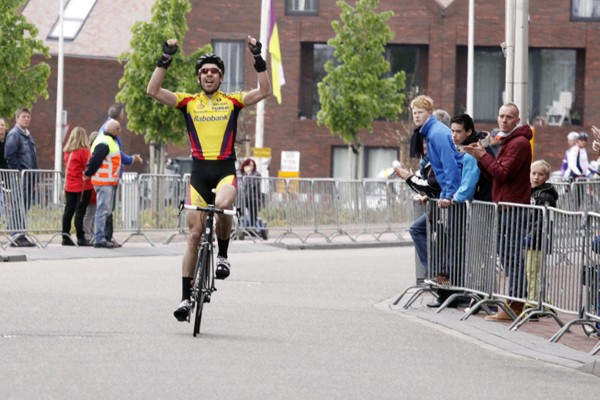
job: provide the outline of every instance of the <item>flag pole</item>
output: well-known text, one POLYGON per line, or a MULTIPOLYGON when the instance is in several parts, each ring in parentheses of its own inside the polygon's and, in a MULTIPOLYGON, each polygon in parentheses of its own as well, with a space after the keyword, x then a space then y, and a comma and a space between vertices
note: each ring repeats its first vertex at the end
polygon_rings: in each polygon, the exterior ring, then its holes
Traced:
MULTIPOLYGON (((62 171, 62 143, 64 131, 63 91, 64 71, 64 14, 64 0, 59 0, 59 39, 58 46, 57 69, 57 83, 56 106, 56 115, 55 132, 54 167, 55 171, 62 171)), ((61 189, 60 188, 56 188, 53 201, 58 202, 61 189)))
MULTIPOLYGON (((261 0, 261 12, 260 35, 260 40, 262 44, 262 55, 265 60, 268 58, 266 57, 268 45, 267 35, 269 14, 268 16, 269 8, 269 0, 261 0)), ((264 124, 265 102, 266 101, 262 100, 257 104, 256 111, 255 143, 255 148, 261 148, 264 144, 264 124)))

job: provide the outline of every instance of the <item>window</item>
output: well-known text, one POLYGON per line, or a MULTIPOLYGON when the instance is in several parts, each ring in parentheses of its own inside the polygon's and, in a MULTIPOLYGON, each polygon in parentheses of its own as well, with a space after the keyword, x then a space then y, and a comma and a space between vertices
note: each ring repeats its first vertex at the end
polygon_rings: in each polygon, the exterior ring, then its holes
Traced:
POLYGON ((318 15, 319 7, 319 0, 286 0, 286 14, 289 15, 299 14, 306 15, 318 15))
POLYGON ((571 0, 571 18, 574 20, 600 20, 600 0, 571 0))
MULTIPOLYGON (((570 49, 550 49, 530 48, 529 53, 528 95, 529 101, 529 118, 532 122, 536 116, 545 117, 549 109, 555 101, 559 100, 561 92, 568 92, 572 94, 573 101, 572 108, 576 109, 578 104, 582 104, 582 99, 577 97, 577 93, 583 93, 583 88, 577 86, 577 82, 583 82, 583 71, 584 50, 570 49)), ((474 105, 473 116, 475 121, 488 122, 495 121, 499 107, 502 105, 505 88, 505 59, 500 48, 476 47, 474 57, 474 105)), ((454 113, 464 112, 466 104, 467 47, 460 46, 457 50, 457 86, 454 113)))
MULTIPOLYGON (((536 116, 546 116, 548 109, 552 106, 554 101, 559 101, 562 92, 570 92, 573 99, 576 90, 575 84, 576 80, 576 66, 577 52, 573 49, 530 49, 529 54, 529 89, 530 119, 536 116)), ((570 108, 574 108, 574 104, 570 104, 570 108)))
POLYGON ((245 76, 244 61, 244 54, 245 47, 243 41, 215 41, 212 43, 215 54, 222 58, 225 66, 225 73, 224 80, 221 87, 221 90, 227 93, 241 91, 244 89, 245 76))
POLYGON ((398 45, 388 45, 386 48, 386 58, 389 62, 392 70, 386 75, 391 77, 395 73, 399 71, 406 71, 406 87, 418 87, 426 78, 426 76, 421 76, 422 68, 420 69, 421 59, 426 52, 426 48, 416 46, 398 45))
POLYGON ((324 67, 325 63, 330 60, 335 62, 333 55, 333 49, 326 44, 318 43, 302 43, 301 48, 302 55, 301 64, 301 73, 300 84, 301 86, 299 104, 300 109, 299 114, 299 119, 315 119, 317 113, 320 109, 320 101, 317 86, 324 78, 326 73, 324 67))
POLYGON ((349 167, 348 154, 349 151, 347 146, 333 146, 332 149, 332 160, 331 164, 332 172, 332 177, 336 179, 349 179, 350 175, 349 167))
POLYGON ((370 178, 382 178, 386 177, 385 170, 391 167, 394 161, 398 159, 399 155, 398 148, 369 147, 365 147, 365 177, 370 178))
POLYGON ((500 107, 503 102, 502 94, 505 88, 505 58, 499 48, 476 49, 474 56, 474 96, 473 100, 474 108, 473 112, 475 120, 480 120, 495 121, 500 107))
MULTIPOLYGON (((96 2, 96 0, 70 0, 63 10, 63 38, 66 40, 74 40, 78 34, 96 2)), ((60 33, 60 27, 59 20, 58 18, 48 36, 48 39, 59 39, 60 33)))
MULTIPOLYGON (((333 55, 334 50, 325 43, 301 43, 301 68, 299 110, 299 119, 315 119, 320 107, 320 101, 317 86, 324 78, 326 73, 324 67, 325 63, 329 60, 336 62, 333 55)), ((405 70, 407 77, 407 89, 411 87, 417 87, 426 81, 427 73, 427 46, 391 45, 386 47, 385 56, 390 63, 391 69, 389 76, 401 70, 405 70)))
MULTIPOLYGON (((376 147, 365 147, 363 152, 358 154, 364 154, 364 176, 367 178, 384 178, 385 173, 384 171, 392 166, 393 161, 398 159, 399 152, 398 148, 376 147)), ((349 151, 348 146, 332 146, 332 177, 336 179, 349 179, 351 175, 349 168, 349 151)))

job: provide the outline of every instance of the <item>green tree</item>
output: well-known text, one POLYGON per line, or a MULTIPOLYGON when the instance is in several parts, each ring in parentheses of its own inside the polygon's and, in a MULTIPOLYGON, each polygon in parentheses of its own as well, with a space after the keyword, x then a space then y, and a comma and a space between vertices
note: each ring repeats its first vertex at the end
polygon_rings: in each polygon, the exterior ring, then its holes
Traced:
POLYGON ((391 77, 385 77, 390 71, 390 64, 385 58, 385 46, 395 36, 386 22, 394 13, 390 11, 376 12, 380 0, 357 0, 354 8, 343 0, 338 0, 337 3, 341 10, 340 21, 332 21, 332 28, 337 35, 327 42, 334 50, 335 65, 331 60, 325 63, 326 76, 318 85, 321 107, 317 115, 318 124, 328 126, 332 135, 340 137, 356 151, 360 146, 360 130, 366 130, 372 134, 372 122, 376 119, 383 118, 395 121, 401 113, 404 95, 405 75, 404 71, 398 72, 391 77))
POLYGON ((2 51, 2 61, 0 65, 0 115, 5 116, 12 115, 19 106, 23 105, 29 107, 41 96, 48 99, 47 84, 50 73, 50 66, 45 62, 40 62, 34 65, 31 64, 31 59, 34 54, 40 54, 49 59, 49 49, 44 45, 43 41, 35 39, 39 30, 33 25, 27 22, 24 16, 18 11, 24 0, 2 0, 0 4, 0 47, 2 51))
POLYGON ((153 6, 150 22, 136 22, 132 28, 133 36, 130 43, 133 51, 120 54, 119 61, 125 64, 123 77, 119 81, 120 90, 116 97, 117 101, 125 104, 128 118, 128 129, 137 134, 143 134, 147 143, 150 142, 159 147, 164 143, 182 144, 187 138, 185 125, 180 113, 172 108, 160 104, 146 94, 146 88, 158 60, 162 53, 162 43, 169 38, 176 38, 180 46, 164 81, 163 86, 174 92, 197 92, 198 86, 194 70, 196 60, 200 55, 211 51, 211 46, 207 45, 187 56, 183 52, 183 39, 188 29, 186 15, 191 9, 190 0, 157 0, 153 6))

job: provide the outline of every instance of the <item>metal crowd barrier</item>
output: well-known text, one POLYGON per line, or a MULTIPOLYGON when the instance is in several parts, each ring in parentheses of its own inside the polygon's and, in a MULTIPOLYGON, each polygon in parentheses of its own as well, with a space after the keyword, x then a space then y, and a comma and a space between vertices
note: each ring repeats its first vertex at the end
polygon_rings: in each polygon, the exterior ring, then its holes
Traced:
POLYGON ((600 226, 600 215, 595 213, 568 212, 552 209, 550 211, 554 216, 552 255, 548 261, 548 293, 547 304, 577 317, 565 325, 549 339, 553 342, 558 341, 571 326, 576 324, 584 326, 586 332, 596 332, 596 325, 600 320, 598 312, 598 267, 599 263, 597 238, 600 226))
POLYGON ((3 250, 8 245, 14 242, 12 238, 16 233, 27 232, 27 210, 25 206, 23 193, 22 175, 19 171, 5 170, 0 170, 0 230, 3 237, 7 239, 1 243, 3 250))
MULTIPOLYGON (((235 206, 240 210, 240 221, 232 234, 233 238, 251 237, 255 240, 264 240, 269 234, 277 243, 289 237, 304 242, 315 239, 329 242, 342 237, 355 242, 363 234, 379 241, 384 233, 391 233, 401 240, 407 240, 409 226, 412 219, 412 193, 404 182, 399 180, 383 181, 370 180, 364 181, 324 179, 293 179, 249 177, 247 183, 259 183, 259 185, 245 185, 241 179, 235 206), (259 221, 252 226, 252 219, 259 221), (256 210, 251 206, 256 201, 256 210)), ((164 232, 170 236, 165 243, 170 242, 174 236, 187 233, 187 226, 182 218, 177 219, 177 205, 180 200, 188 197, 189 176, 124 173, 116 195, 113 223, 114 231, 128 234, 125 243, 135 236, 141 236, 153 246, 149 232, 164 232)), ((61 236, 61 223, 64 206, 60 198, 64 187, 62 174, 58 171, 44 170, 13 171, 5 170, 0 176, 4 186, 1 193, 5 199, 5 204, 0 213, 0 232, 7 240, 1 246, 12 243, 12 233, 19 232, 25 234, 42 246, 49 244, 55 236, 61 236), (46 244, 39 242, 40 235, 54 235, 46 244)))
MULTIPOLYGON (((514 319, 509 329, 515 330, 534 317, 548 316, 554 318, 560 329, 549 339, 556 343, 572 325, 582 325, 587 335, 600 334, 600 214, 586 211, 567 211, 554 208, 506 203, 473 202, 444 209, 438 207, 434 199, 428 203, 427 220, 428 265, 426 285, 417 285, 417 291, 403 306, 407 308, 423 293, 443 289, 455 291, 437 311, 442 311, 456 296, 467 295, 474 300, 462 316, 462 321, 482 309, 490 313, 488 306, 496 304, 514 319), (527 306, 521 315, 517 315, 506 305, 506 301, 517 301, 527 306), (567 325, 559 319, 558 312, 575 316, 567 325)), ((600 351, 600 343, 592 352, 600 351)), ((399 304, 400 298, 393 304, 399 304)))
POLYGON ((566 179, 560 178, 551 180, 552 184, 559 194, 559 198, 557 202, 557 208, 568 211, 577 211, 600 212, 600 179, 579 178, 573 181, 566 179))

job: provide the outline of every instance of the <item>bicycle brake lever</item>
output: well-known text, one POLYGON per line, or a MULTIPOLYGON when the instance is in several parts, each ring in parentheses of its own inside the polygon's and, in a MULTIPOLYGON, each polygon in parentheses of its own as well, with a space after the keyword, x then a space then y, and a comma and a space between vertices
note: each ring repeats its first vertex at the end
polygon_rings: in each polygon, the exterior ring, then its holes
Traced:
POLYGON ((185 201, 183 200, 181 200, 178 208, 178 216, 179 218, 184 208, 185 201))

